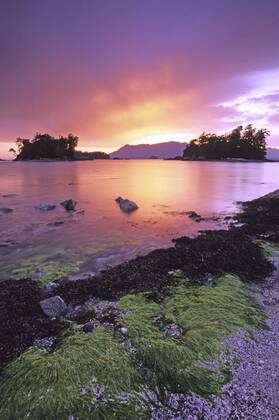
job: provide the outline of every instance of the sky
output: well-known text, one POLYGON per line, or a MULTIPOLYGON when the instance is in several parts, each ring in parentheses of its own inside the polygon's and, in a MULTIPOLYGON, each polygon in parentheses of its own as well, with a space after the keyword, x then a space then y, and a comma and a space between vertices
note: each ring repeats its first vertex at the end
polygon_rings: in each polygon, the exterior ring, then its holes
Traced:
POLYGON ((45 1, 20 0, 0 1, 0 157, 7 157, 17 137, 32 138, 36 132, 48 132, 55 136, 73 133, 79 137, 79 149, 112 151, 125 144, 154 143, 170 140, 187 141, 199 135, 202 131, 225 132, 237 126, 252 123, 259 128, 269 128, 271 135, 268 142, 271 147, 279 147, 279 2, 275 0, 52 0, 45 1))

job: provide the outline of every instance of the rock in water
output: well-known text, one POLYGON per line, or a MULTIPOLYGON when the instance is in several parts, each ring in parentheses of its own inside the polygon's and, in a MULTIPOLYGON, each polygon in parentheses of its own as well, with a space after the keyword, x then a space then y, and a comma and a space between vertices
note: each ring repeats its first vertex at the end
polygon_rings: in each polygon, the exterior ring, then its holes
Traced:
POLYGON ((115 201, 118 203, 122 211, 126 213, 130 213, 137 209, 138 209, 138 205, 134 202, 127 199, 123 199, 122 197, 118 197, 115 201))
POLYGON ((7 194, 3 194, 2 197, 5 198, 12 198, 17 196, 17 194, 11 193, 7 194))
POLYGON ((66 200, 60 203, 65 209, 65 210, 70 211, 74 211, 77 204, 77 201, 73 200, 74 199, 69 199, 67 200, 66 200))
POLYGON ((41 204, 38 206, 36 208, 41 211, 50 211, 55 209, 56 207, 56 205, 49 203, 43 203, 45 204, 41 204))
POLYGON ((188 211, 190 212, 186 212, 186 213, 189 217, 190 218, 195 221, 198 222, 202 222, 200 221, 204 220, 201 215, 198 214, 194 211, 188 211))
POLYGON ((42 310, 47 316, 52 318, 56 318, 66 313, 67 307, 67 306, 63 299, 59 296, 54 296, 40 301, 40 305, 42 310))
POLYGON ((6 207, 0 207, 0 212, 6 214, 10 213, 14 210, 12 208, 6 207))

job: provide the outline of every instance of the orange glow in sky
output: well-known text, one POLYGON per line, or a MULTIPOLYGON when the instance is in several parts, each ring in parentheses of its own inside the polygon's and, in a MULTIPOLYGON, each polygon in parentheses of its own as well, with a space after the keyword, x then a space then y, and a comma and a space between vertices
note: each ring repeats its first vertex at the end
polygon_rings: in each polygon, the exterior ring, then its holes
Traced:
POLYGON ((278 46, 279 28, 277 20, 279 9, 277 1, 241 0, 230 1, 213 0, 209 2, 174 0, 134 1, 128 0, 99 2, 89 1, 60 0, 57 4, 28 0, 23 8, 21 1, 4 2, 1 12, 0 38, 1 55, 0 78, 1 93, 0 102, 0 158, 9 156, 8 149, 13 146, 17 137, 32 138, 36 132, 47 132, 55 136, 65 135, 71 132, 79 137, 80 149, 113 151, 125 144, 154 143, 171 140, 188 141, 205 131, 225 132, 237 126, 249 123, 271 130, 269 145, 279 147, 279 63, 278 46))

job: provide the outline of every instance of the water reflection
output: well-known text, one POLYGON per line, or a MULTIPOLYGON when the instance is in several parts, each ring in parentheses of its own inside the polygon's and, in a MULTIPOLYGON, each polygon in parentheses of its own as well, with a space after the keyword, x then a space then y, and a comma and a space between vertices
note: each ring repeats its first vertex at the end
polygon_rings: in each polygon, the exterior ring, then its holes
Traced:
POLYGON ((8 206, 14 209, 13 213, 0 216, 1 243, 11 241, 9 246, 0 246, 1 267, 19 264, 21 259, 31 255, 54 255, 57 250, 62 254, 78 259, 83 265, 89 257, 91 266, 102 265, 102 259, 96 264, 96 258, 106 258, 112 262, 143 252, 158 246, 168 246, 172 238, 184 234, 194 234, 205 225, 195 223, 185 216, 172 217, 171 212, 193 210, 203 215, 208 216, 221 212, 230 212, 235 209, 235 201, 248 200, 277 188, 279 165, 274 163, 182 162, 176 161, 103 161, 38 163, 34 162, 0 163, 1 194, 16 193, 15 197, 0 197, 0 206, 8 206), (114 201, 119 195, 136 201, 140 208, 131 215, 124 215, 114 201), (78 200, 78 209, 85 209, 85 215, 66 213, 59 203, 68 197, 78 200), (53 203, 58 206, 55 210, 43 213, 34 208, 41 203, 53 203))

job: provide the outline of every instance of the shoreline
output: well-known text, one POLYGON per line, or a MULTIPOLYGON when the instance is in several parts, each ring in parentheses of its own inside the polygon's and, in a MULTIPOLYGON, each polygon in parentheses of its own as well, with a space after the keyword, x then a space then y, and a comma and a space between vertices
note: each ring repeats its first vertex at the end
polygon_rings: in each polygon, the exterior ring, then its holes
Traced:
MULTIPOLYGON (((26 368, 35 369, 30 358, 34 354, 43 366, 49 357, 54 362, 61 352, 66 352, 59 363, 66 363, 68 353, 71 361, 71 351, 75 351, 75 342, 85 353, 100 350, 105 341, 107 349, 111 349, 111 362, 106 359, 107 369, 113 369, 115 357, 123 371, 128 370, 125 383, 118 377, 110 382, 107 376, 94 372, 98 384, 85 394, 96 394, 96 387, 104 387, 114 402, 116 412, 124 416, 119 394, 112 390, 121 383, 121 388, 128 394, 129 408, 134 418, 139 418, 139 412, 149 413, 147 418, 168 419, 177 412, 177 407, 171 405, 172 398, 178 398, 182 405, 181 409, 189 406, 188 396, 194 393, 205 408, 207 399, 199 399, 219 392, 226 383, 231 383, 226 374, 195 367, 200 360, 216 359, 220 351, 219 344, 220 338, 237 333, 238 329, 261 331, 264 325, 264 306, 255 305, 247 290, 254 287, 260 292, 264 286, 263 278, 271 276, 272 268, 269 255, 279 241, 279 190, 258 199, 243 204, 243 211, 233 218, 243 225, 225 230, 206 231, 194 238, 183 237, 173 240, 174 247, 155 250, 142 257, 138 257, 83 280, 73 281, 62 279, 56 283, 49 284, 42 291, 33 280, 7 280, 1 284, 1 318, 4 324, 0 329, 1 343, 1 362, 3 369, 0 373, 3 396, 8 388, 11 394, 0 411, 5 419, 15 407, 19 414, 13 418, 22 418, 27 409, 33 413, 30 418, 35 420, 38 401, 35 390, 31 400, 15 403, 12 394, 15 386, 21 386, 13 382, 13 377, 26 368), (40 302, 58 296, 65 302, 66 308, 59 316, 49 317, 44 314, 40 302), (187 365, 191 366, 194 381, 181 371, 187 365), (173 366, 169 367, 163 363, 169 353, 173 358, 173 366), (204 352, 203 356, 198 356, 198 348, 204 352), (159 385, 160 393, 155 395, 154 391, 159 385), (195 349, 197 344, 197 350, 189 353, 191 346, 195 349)), ((60 408, 60 416, 80 415, 79 399, 76 388, 60 408), (68 404, 74 405, 73 413, 69 412, 68 404)), ((90 366, 90 359, 85 360, 81 357, 70 377, 77 375, 86 382, 87 371, 95 368, 90 366)), ((97 417, 101 405, 106 405, 104 391, 92 409, 97 417)), ((105 370, 102 359, 95 352, 94 363, 98 360, 105 370)), ((193 401, 191 411, 186 414, 192 416, 196 409, 193 401)), ((231 367, 232 372, 237 372, 237 367, 231 367)), ((21 383, 22 388, 26 386, 26 380, 21 383)))
POLYGON ((156 161, 166 161, 189 162, 218 162, 239 163, 278 163, 279 160, 273 160, 269 159, 261 160, 230 158, 226 159, 198 159, 190 158, 192 159, 174 158, 158 158, 154 159, 146 158, 121 158, 99 159, 101 158, 95 159, 74 159, 70 160, 60 159, 52 159, 44 158, 42 159, 23 159, 19 160, 13 159, 0 159, 0 163, 3 162, 30 162, 43 163, 48 162, 46 163, 53 162, 78 162, 85 161, 83 162, 94 161, 129 161, 133 160, 156 161))

